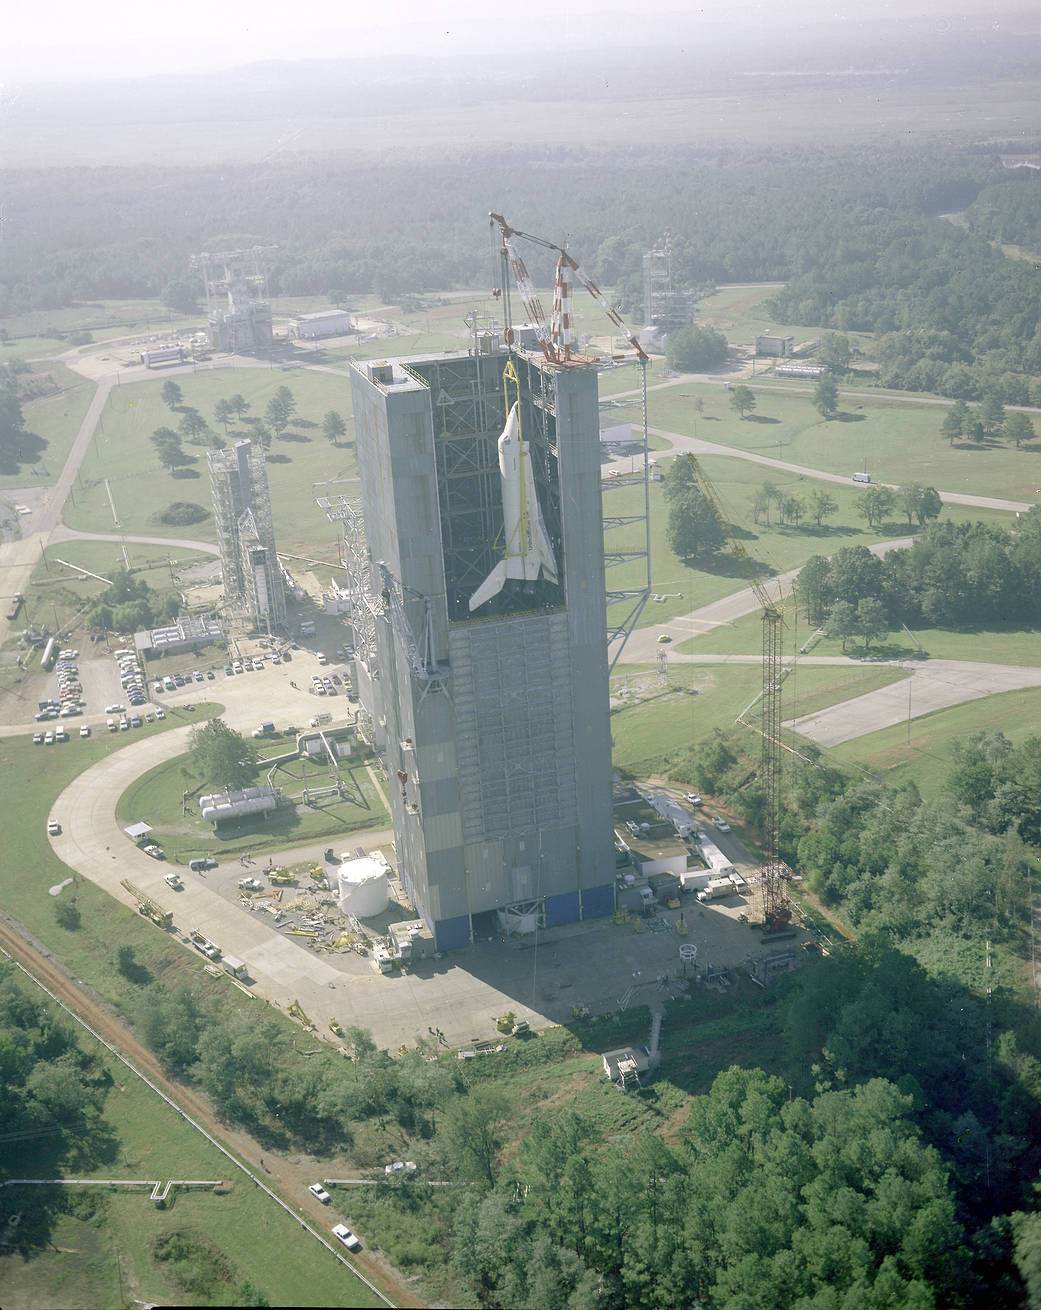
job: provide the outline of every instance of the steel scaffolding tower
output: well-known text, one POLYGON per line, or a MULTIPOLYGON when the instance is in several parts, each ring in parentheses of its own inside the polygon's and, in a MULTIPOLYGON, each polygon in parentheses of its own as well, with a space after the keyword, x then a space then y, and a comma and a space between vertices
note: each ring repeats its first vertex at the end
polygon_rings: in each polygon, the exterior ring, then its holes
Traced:
POLYGON ((192 258, 192 265, 201 271, 205 285, 210 346, 235 353, 269 350, 273 343, 272 314, 266 291, 265 257, 278 247, 255 246, 251 248, 200 254, 192 258), (222 297, 227 306, 222 308, 222 297))
POLYGON ((667 332, 691 323, 693 306, 689 292, 673 291, 671 272, 671 234, 667 229, 662 240, 643 256, 643 271, 644 293, 643 306, 644 326, 657 328, 667 332))
POLYGON ((264 452, 245 439, 230 449, 208 451, 207 456, 225 592, 225 607, 230 615, 271 631, 284 629, 286 621, 286 598, 281 566, 276 551, 270 495, 266 473, 264 452))

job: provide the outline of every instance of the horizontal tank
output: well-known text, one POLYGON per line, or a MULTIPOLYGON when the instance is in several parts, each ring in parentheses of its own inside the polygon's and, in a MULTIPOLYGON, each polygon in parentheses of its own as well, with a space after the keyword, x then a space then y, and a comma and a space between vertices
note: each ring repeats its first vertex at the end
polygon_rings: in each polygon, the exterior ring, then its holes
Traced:
POLYGON ((206 795, 200 798, 200 812, 205 821, 218 822, 240 816, 271 811, 277 807, 277 799, 272 788, 265 786, 256 786, 238 790, 232 790, 206 795))

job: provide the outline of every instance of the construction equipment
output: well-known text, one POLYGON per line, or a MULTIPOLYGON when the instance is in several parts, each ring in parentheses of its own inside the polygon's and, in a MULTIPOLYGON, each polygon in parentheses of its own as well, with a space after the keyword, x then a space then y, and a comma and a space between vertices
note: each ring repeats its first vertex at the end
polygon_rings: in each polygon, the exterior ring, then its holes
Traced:
POLYGON ((306 1028, 313 1028, 314 1024, 303 1010, 298 1000, 295 999, 287 1008, 287 1013, 299 1022, 306 1028))
POLYGON ((287 870, 275 870, 268 875, 272 884, 281 885, 296 885, 296 876, 291 872, 287 870))
POLYGON ((157 925, 165 929, 171 927, 173 920, 173 913, 163 908, 128 880, 124 879, 120 883, 135 899, 139 912, 157 925))
MULTIPOLYGON (((735 536, 712 483, 694 456, 688 453, 687 457, 698 488, 712 508, 726 537, 730 553, 737 559, 762 610, 762 689, 756 703, 761 702, 761 769, 760 778, 764 796, 762 832, 762 854, 757 887, 757 899, 764 927, 776 932, 791 919, 791 911, 787 904, 784 888, 789 871, 779 855, 781 752, 783 745, 780 739, 781 687, 785 674, 781 657, 781 639, 783 628, 783 608, 779 596, 771 596, 743 545, 735 536)), ((744 716, 753 707, 749 706, 737 720, 750 727, 744 716)))

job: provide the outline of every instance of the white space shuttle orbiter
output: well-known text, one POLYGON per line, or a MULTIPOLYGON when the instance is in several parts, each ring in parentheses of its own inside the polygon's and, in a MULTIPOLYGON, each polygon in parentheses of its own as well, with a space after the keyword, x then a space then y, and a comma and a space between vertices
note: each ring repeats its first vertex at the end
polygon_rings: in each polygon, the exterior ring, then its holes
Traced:
POLYGON ((468 608, 472 612, 500 593, 507 579, 534 581, 540 576, 553 583, 558 581, 556 561, 546 530, 536 492, 528 444, 520 438, 518 404, 514 403, 497 444, 502 487, 505 554, 470 599, 468 608))

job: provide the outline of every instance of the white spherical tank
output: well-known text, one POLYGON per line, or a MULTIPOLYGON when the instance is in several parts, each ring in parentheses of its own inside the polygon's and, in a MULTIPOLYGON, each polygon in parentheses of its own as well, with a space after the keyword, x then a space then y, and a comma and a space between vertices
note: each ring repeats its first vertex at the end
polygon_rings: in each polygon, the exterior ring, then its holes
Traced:
POLYGON ((367 857, 344 862, 338 870, 338 897, 341 908, 347 913, 361 919, 372 917, 383 912, 389 903, 388 886, 386 865, 376 860, 367 857))

